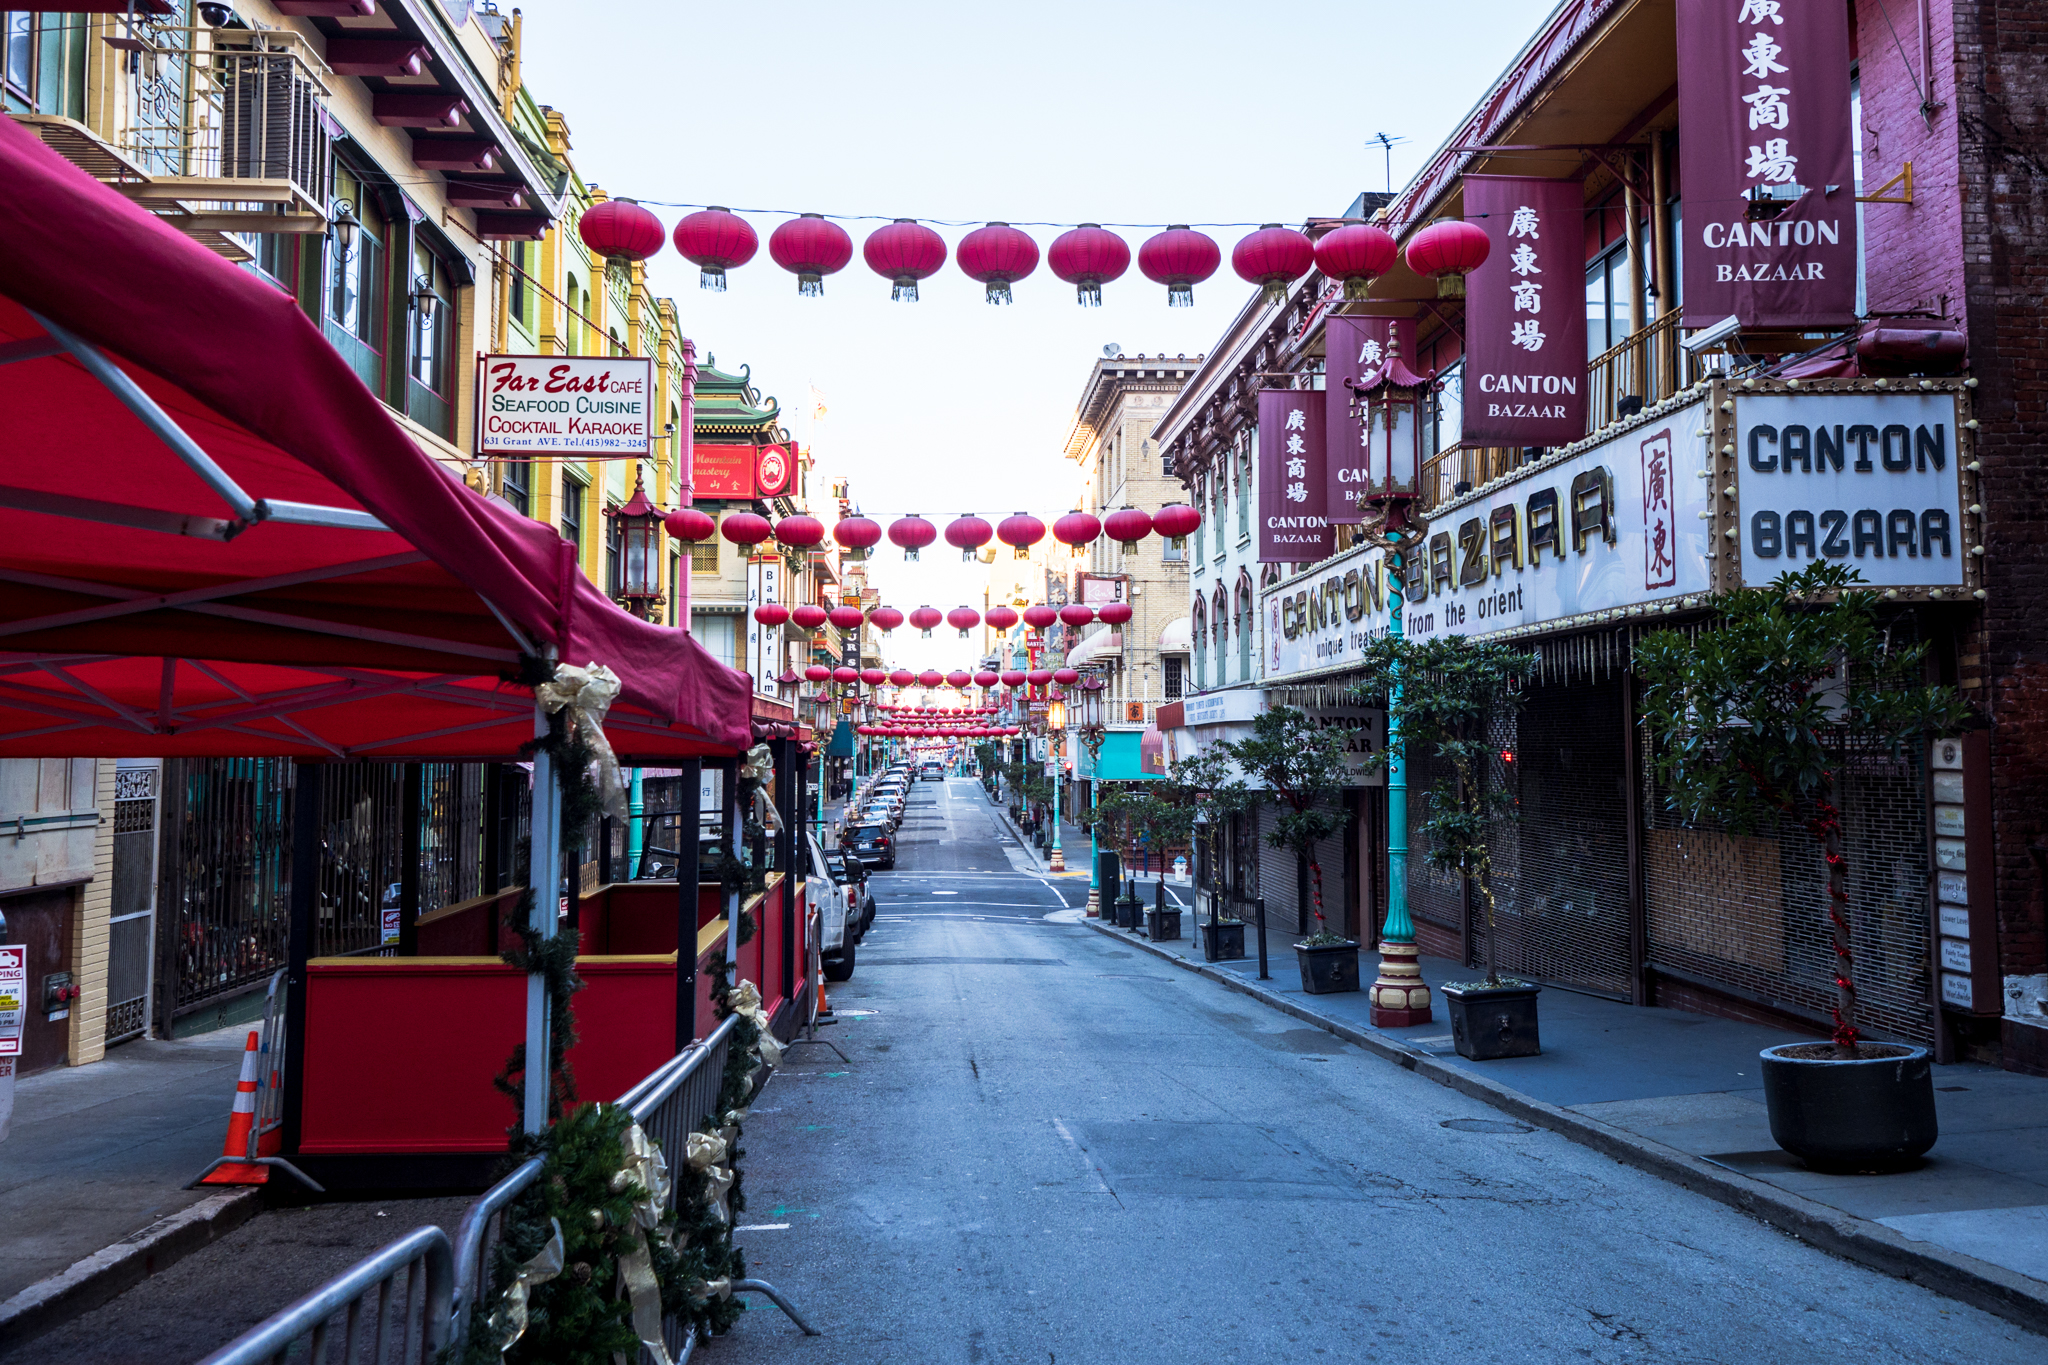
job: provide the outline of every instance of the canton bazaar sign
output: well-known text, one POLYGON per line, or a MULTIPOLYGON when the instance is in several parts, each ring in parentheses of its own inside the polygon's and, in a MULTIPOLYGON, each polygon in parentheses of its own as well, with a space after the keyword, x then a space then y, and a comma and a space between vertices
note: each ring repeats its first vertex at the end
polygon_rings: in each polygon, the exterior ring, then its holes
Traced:
POLYGON ((654 363, 648 358, 529 355, 485 355, 478 357, 477 451, 484 456, 606 458, 644 458, 650 453, 654 363))
MULTIPOLYGON (((1703 604, 1710 593, 1763 584, 1818 557, 1844 561, 1875 588, 1908 596, 1968 591, 1977 584, 1976 529, 1968 493, 1973 448, 1965 394, 1958 381, 1943 380, 1934 392, 1876 393, 1867 381, 1809 381, 1811 387, 1746 390, 1717 382, 1701 399, 1651 412, 1604 440, 1580 442, 1514 478, 1440 507, 1409 546, 1404 631, 1411 640, 1447 635, 1485 636, 1580 628, 1623 612, 1703 604)), ((1266 681, 1353 666, 1385 631, 1397 593, 1384 548, 1361 547, 1263 590, 1261 601, 1266 681)))

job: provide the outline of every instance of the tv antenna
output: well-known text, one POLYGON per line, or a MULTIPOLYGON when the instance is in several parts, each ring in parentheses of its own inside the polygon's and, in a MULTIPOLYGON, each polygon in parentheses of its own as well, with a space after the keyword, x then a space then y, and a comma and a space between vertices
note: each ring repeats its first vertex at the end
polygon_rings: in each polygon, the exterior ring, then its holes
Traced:
POLYGON ((1390 195, 1392 191, 1391 170, 1391 149, 1395 146, 1407 143, 1409 139, 1392 135, 1382 131, 1374 134, 1367 142, 1366 146, 1378 146, 1383 152, 1385 159, 1386 190, 1390 195))

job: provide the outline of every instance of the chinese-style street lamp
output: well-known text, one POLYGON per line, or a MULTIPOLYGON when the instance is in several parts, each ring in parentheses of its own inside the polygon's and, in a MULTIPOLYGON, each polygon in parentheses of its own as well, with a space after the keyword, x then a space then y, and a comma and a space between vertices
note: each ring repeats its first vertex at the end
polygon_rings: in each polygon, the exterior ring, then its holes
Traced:
POLYGON ((642 479, 636 470, 636 482, 631 498, 622 506, 605 509, 605 515, 613 520, 623 548, 619 581, 614 586, 618 601, 630 612, 644 619, 652 619, 652 610, 663 602, 659 582, 660 551, 657 542, 663 514, 648 500, 642 479))
MULTIPOLYGON (((1395 638, 1404 634, 1405 600, 1404 534, 1418 489, 1424 438, 1423 422, 1431 381, 1410 371, 1395 344, 1375 371, 1354 382, 1352 409, 1360 424, 1367 455, 1367 486, 1361 500, 1386 510, 1389 630, 1395 638)), ((1387 781, 1389 889, 1387 917, 1382 931, 1380 970, 1369 992, 1370 1020, 1376 1027, 1405 1027, 1431 1022, 1430 992, 1419 970, 1419 952, 1406 894, 1407 846, 1407 793, 1405 756, 1398 718, 1402 684, 1397 664, 1389 684, 1387 752, 1389 757, 1387 781)))
MULTIPOLYGON (((1106 736, 1100 678, 1091 672, 1081 680, 1082 691, 1076 699, 1071 717, 1078 740, 1090 756, 1089 787, 1089 803, 1091 814, 1099 808, 1099 755, 1106 736)), ((1090 883, 1087 913, 1091 918, 1099 916, 1103 889, 1100 884, 1100 850, 1097 820, 1090 818, 1090 883)))

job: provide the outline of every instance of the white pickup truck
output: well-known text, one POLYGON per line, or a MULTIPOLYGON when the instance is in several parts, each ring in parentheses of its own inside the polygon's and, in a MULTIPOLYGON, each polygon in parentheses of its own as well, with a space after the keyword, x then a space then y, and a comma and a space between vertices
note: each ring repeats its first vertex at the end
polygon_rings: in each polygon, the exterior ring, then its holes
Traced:
POLYGON ((819 914, 821 963, 825 978, 830 981, 845 981, 853 975, 856 947, 867 925, 861 906, 854 905, 852 898, 860 894, 859 883, 841 885, 831 874, 824 851, 815 834, 806 833, 804 840, 808 862, 805 885, 807 902, 819 914))

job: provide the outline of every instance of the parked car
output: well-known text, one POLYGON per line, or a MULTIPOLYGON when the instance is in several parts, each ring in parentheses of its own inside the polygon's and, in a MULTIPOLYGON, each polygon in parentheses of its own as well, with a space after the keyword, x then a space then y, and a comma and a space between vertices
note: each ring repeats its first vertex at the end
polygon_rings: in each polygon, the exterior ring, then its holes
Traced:
POLYGON ((869 890, 867 869, 858 858, 839 852, 828 852, 827 857, 835 878, 848 895, 849 915, 853 917, 853 937, 856 944, 864 940, 865 934, 872 925, 876 912, 876 905, 872 894, 869 890))
POLYGON ((827 854, 813 833, 804 836, 809 862, 805 884, 807 903, 818 911, 820 918, 820 943, 822 967, 827 980, 843 981, 853 974, 858 933, 849 931, 858 921, 858 916, 850 913, 850 893, 833 875, 827 854))
POLYGON ((883 819, 849 826, 846 835, 846 845, 849 853, 863 864, 871 864, 885 870, 892 870, 896 865, 897 849, 891 824, 883 819))

